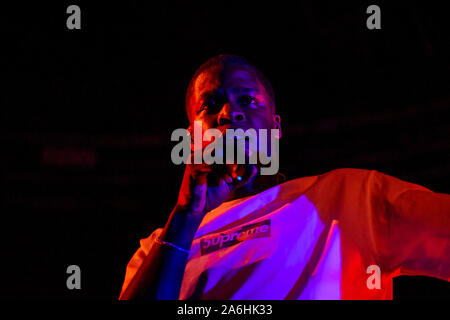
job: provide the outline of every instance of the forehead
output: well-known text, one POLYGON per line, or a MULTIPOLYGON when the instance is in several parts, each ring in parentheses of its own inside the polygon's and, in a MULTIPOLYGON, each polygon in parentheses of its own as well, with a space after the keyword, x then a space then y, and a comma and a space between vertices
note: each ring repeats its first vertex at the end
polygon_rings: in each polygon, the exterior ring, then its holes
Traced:
POLYGON ((194 100, 201 99, 204 93, 205 93, 219 89, 219 88, 233 93, 233 89, 246 88, 251 88, 257 91, 263 92, 264 88, 258 78, 256 74, 252 68, 247 66, 234 64, 226 66, 213 66, 203 71, 197 78, 194 83, 193 92, 193 96, 194 100))

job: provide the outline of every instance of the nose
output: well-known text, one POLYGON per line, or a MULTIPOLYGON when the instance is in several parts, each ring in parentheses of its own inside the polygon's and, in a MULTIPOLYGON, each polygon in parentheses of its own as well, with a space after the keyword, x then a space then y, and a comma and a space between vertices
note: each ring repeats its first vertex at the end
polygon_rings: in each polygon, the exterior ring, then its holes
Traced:
POLYGON ((219 113, 217 121, 219 126, 221 126, 232 123, 239 123, 247 119, 244 113, 240 111, 236 110, 232 110, 230 104, 226 103, 223 107, 220 113, 219 113))

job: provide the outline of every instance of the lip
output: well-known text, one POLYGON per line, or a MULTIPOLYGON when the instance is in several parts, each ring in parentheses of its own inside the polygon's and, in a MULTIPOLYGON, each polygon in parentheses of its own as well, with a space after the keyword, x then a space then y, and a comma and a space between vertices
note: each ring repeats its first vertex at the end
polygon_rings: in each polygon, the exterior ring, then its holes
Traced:
POLYGON ((245 132, 247 129, 247 128, 240 126, 233 125, 227 124, 228 125, 219 126, 215 129, 217 129, 223 134, 221 135, 225 135, 226 131, 226 130, 230 129, 234 130, 241 129, 245 132))

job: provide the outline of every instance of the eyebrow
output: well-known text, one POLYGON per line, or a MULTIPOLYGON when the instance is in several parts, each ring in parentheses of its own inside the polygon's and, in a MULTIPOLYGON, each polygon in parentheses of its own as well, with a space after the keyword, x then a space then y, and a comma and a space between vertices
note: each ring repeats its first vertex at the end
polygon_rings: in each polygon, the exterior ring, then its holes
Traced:
POLYGON ((256 89, 251 87, 235 87, 237 88, 233 88, 229 91, 234 94, 245 93, 251 93, 258 92, 260 91, 256 89))
MULTIPOLYGON (((255 88, 249 87, 235 87, 228 90, 233 94, 250 93, 259 93, 259 90, 255 88)), ((203 100, 213 97, 217 95, 222 95, 224 94, 222 90, 214 90, 210 91, 206 91, 202 93, 200 97, 203 100)))
POLYGON ((211 91, 206 91, 201 94, 200 96, 201 100, 209 99, 209 98, 222 94, 220 91, 221 90, 209 90, 211 91))

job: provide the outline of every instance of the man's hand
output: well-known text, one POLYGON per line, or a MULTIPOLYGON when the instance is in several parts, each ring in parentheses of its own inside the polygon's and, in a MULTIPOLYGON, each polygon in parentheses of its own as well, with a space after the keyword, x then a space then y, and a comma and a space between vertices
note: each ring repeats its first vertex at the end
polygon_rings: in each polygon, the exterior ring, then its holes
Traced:
POLYGON ((176 207, 201 221, 206 213, 219 206, 231 196, 236 189, 250 183, 257 173, 257 168, 253 165, 218 165, 200 164, 188 164, 185 171, 176 207), (241 177, 240 181, 237 177, 241 177))

